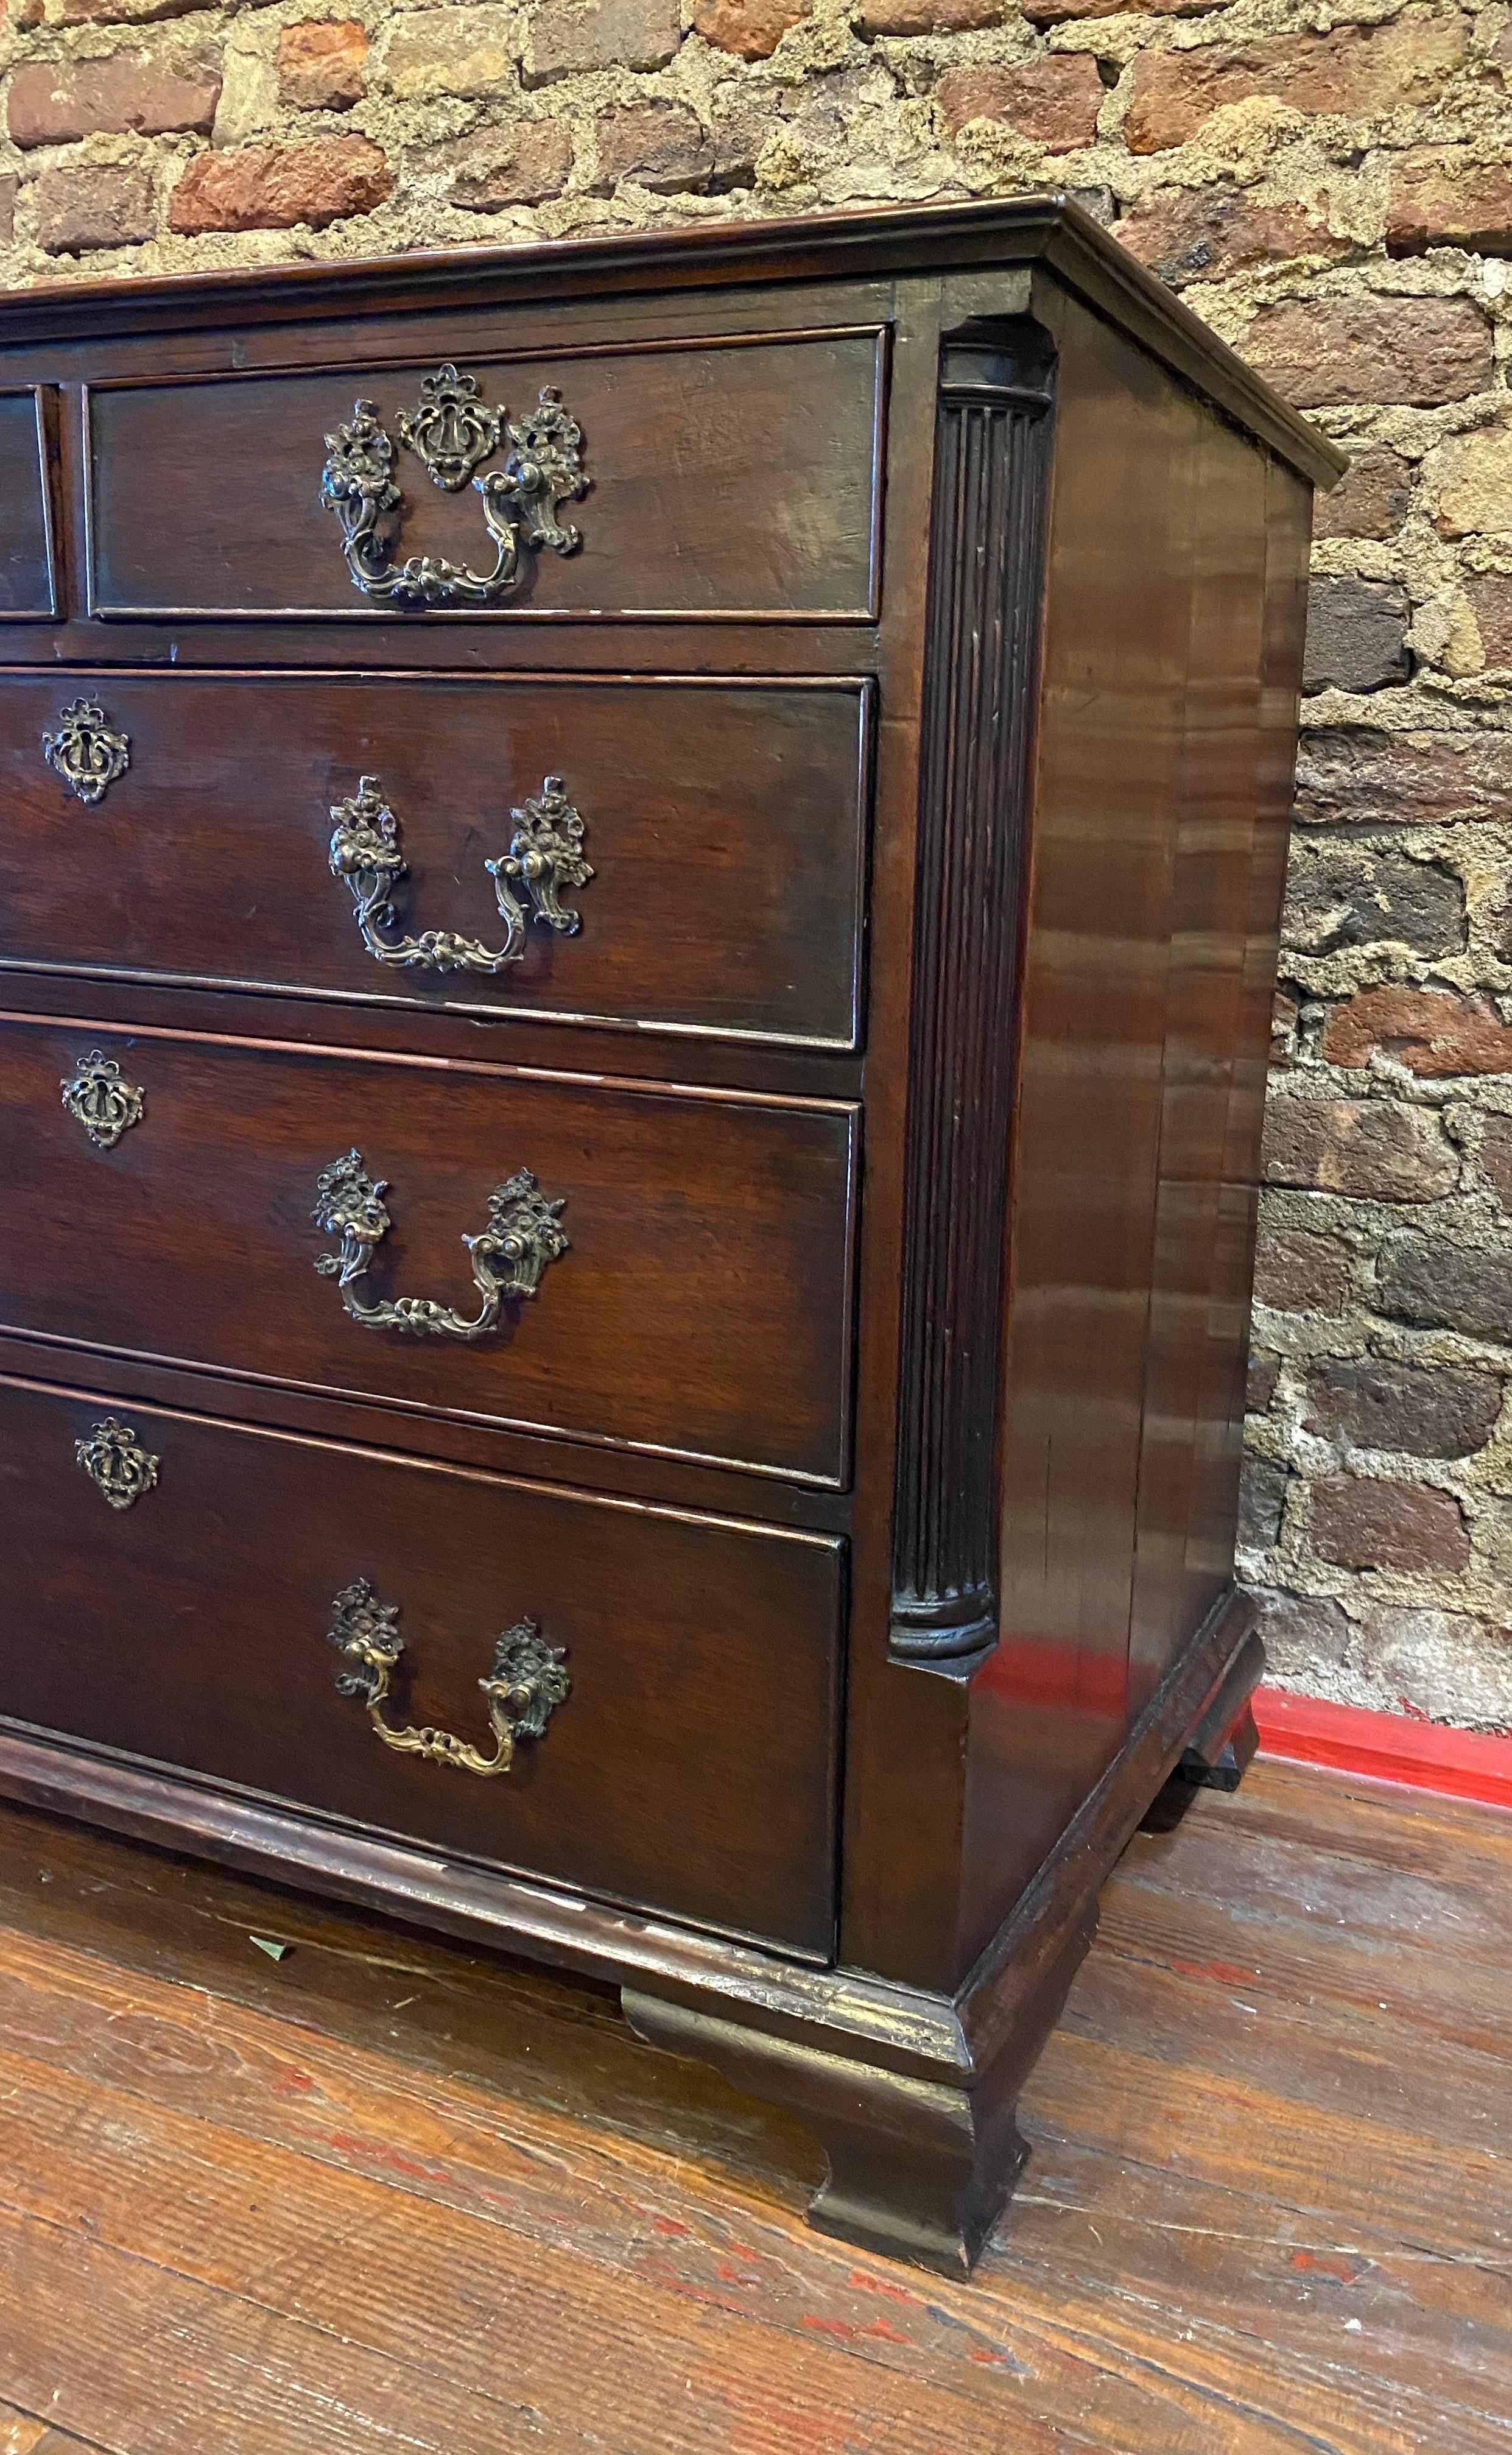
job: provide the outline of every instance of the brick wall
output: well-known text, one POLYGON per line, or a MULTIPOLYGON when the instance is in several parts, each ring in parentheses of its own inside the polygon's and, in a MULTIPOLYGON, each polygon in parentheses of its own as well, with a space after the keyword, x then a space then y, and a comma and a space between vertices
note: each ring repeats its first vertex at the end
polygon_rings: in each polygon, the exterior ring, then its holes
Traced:
POLYGON ((1070 0, 527 0, 527 5, 195 7, 192 0, 12 0, 1 34, 8 143, 0 151, 0 274, 8 283, 551 235, 655 221, 1069 187, 1357 457, 1320 520, 1300 807, 1269 1128, 1242 1564, 1265 1587, 1272 1654, 1293 1685, 1479 1727, 1512 1727, 1512 1442, 1500 1427, 1512 1342, 1512 905, 1505 798, 1512 785, 1512 427, 1504 367, 1512 227, 1512 10, 1415 0, 1153 0, 1145 11, 1070 0))

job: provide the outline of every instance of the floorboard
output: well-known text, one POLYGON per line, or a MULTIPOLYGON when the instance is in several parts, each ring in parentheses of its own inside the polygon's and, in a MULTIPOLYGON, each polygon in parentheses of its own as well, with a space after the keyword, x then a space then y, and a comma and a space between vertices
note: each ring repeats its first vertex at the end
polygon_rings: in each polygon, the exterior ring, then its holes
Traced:
POLYGON ((1508 2455, 1512 2445, 1512 1816, 1264 1762, 1234 1800, 1205 1796, 1178 1834, 1138 1838, 1105 1891, 1102 1930, 1023 2109, 1035 2154, 1017 2201, 970 2285, 930 2279, 810 2235, 801 2222, 818 2154, 799 2128, 630 2037, 610 1995, 13 1808, 0 1820, 0 2455, 1508 2455))

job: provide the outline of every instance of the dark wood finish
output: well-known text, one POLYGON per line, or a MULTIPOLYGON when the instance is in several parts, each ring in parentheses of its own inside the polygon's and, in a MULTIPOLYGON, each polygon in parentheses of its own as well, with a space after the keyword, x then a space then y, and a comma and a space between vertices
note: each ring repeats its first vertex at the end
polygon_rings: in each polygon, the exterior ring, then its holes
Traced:
MULTIPOLYGON (((529 556, 523 583, 505 607, 440 621, 641 617, 866 620, 875 614, 884 333, 860 331, 771 339, 740 336, 605 355, 570 348, 534 361, 470 356, 467 368, 488 398, 520 416, 550 384, 581 427, 592 491, 565 516, 583 532, 575 554, 529 556)), ((326 436, 351 417, 354 396, 373 398, 392 433, 395 414, 415 408, 424 363, 370 365, 346 357, 324 373, 91 388, 88 396, 90 611, 104 618, 321 615, 388 623, 408 618, 366 599, 347 572, 336 519, 317 499, 326 436), (172 520, 154 519, 151 507, 172 503, 172 520)), ((398 555, 437 554, 487 570, 492 558, 474 493, 438 494, 413 455, 401 454, 393 474, 406 498, 398 555)))
POLYGON ((0 391, 0 503, 4 523, 4 544, 0 551, 0 621, 15 622, 54 617, 59 609, 54 556, 51 498, 50 431, 55 400, 51 388, 39 385, 19 392, 0 391))
POLYGON ((102 690, 107 715, 131 741, 131 768, 88 813, 41 757, 40 739, 71 698, 102 691, 99 676, 78 671, 7 677, 0 690, 0 781, 8 816, 0 845, 0 964, 173 984, 218 984, 471 1016, 520 1015, 853 1048, 857 1035, 869 748, 865 686, 791 686, 392 676, 117 675, 102 690), (407 866, 389 937, 441 927, 498 948, 506 936, 484 859, 509 851, 513 812, 556 773, 582 818, 594 880, 566 898, 582 917, 571 937, 533 925, 522 959, 498 975, 383 966, 361 943, 347 884, 330 874, 331 812, 374 772, 399 823, 407 866), (228 764, 254 734, 255 764, 228 764))
MULTIPOLYGON (((815 2222, 958 2275, 977 2252, 1020 2159, 1015 2102, 1090 1934, 1099 1883, 1177 1769, 1238 1777, 1259 1652, 1231 1569, 1257 1139, 1295 708, 1308 490, 1339 457, 1075 208, 1052 199, 154 286, 114 285, 0 307, 0 379, 56 389, 56 481, 65 619, 10 630, 0 724, 17 768, 3 869, 0 1352, 42 1403, 155 1410, 212 1523, 211 1457, 251 1455, 253 1495, 306 1460, 313 1516, 285 1561, 271 1498, 215 1547, 151 1537, 161 1491, 88 1540, 144 1546, 129 1630, 62 1537, 42 1550, 30 1618, 78 1632, 141 1717, 116 1755, 45 1643, 19 1674, 73 1718, 0 1732, 0 1787, 575 1967, 630 1992, 645 2028, 800 2106, 831 2161, 815 2222), (554 1835, 517 1857, 381 1810, 385 1755, 356 1712, 345 1741, 186 1705, 134 1674, 173 1657, 181 1591, 284 1663, 311 1617, 283 1586, 335 1541, 320 1491, 384 1491, 406 1562, 436 1558, 424 1494, 454 1493, 455 1646, 514 1552, 481 1519, 571 1527, 551 1573, 600 1597, 630 1572, 600 1526, 653 1528, 615 1661, 619 1714, 554 1835), (395 614, 357 600, 317 491, 325 436, 366 396, 391 419, 444 359, 517 410, 554 383, 588 436, 582 553, 537 558, 499 612, 395 614), (582 926, 497 984, 379 973, 324 862, 329 810, 364 771, 380 775, 406 832, 405 924, 486 932, 482 864, 507 806, 562 772, 591 828, 582 926), (393 1221, 364 1291, 461 1303, 489 1190, 522 1165, 565 1202, 571 1249, 491 1337, 471 1346, 362 1329, 315 1270, 314 1177, 353 1145, 388 1184, 393 1221), (130 725, 134 764, 88 812, 42 770, 35 741, 70 667, 130 725), (96 1043, 146 1091, 145 1119, 104 1153, 58 1106, 58 1085, 96 1043), (635 1750, 644 1693, 661 1732, 688 1660, 722 1668, 677 1722, 676 1777, 729 1812, 685 1818, 635 1750), (762 1572, 716 1570, 695 1641, 693 1533, 735 1558, 809 1564, 791 1610, 762 1572), (686 1636, 657 1634, 658 1543, 668 1543, 686 1636)), ((477 497, 440 496, 405 454, 403 552, 477 553, 477 497)), ((426 1809, 477 1819, 456 1774, 408 1762, 426 1809)), ((459 1723, 459 1653, 425 1713, 459 1723)))
POLYGON ((312 2445, 482 2455, 517 2436, 553 2450, 664 2455, 671 2414, 689 2455, 857 2445, 874 2454, 1272 2455, 1292 2445, 1375 2455, 1412 2445, 1496 2455, 1512 2416, 1512 2372, 1499 2161, 1512 2062, 1505 1967, 1512 1941, 1512 1818, 1371 1784, 1261 1762, 1237 1800, 1201 1799, 1179 1836, 1134 1843, 1105 1890, 1099 1937, 1020 2103, 1036 2174, 968 2283, 901 2270, 804 2227, 816 2154, 783 2115, 634 2039, 607 1994, 17 1809, 0 1817, 0 2414, 5 2455, 237 2446, 241 2455, 311 2455, 312 2445), (275 1964, 250 1937, 290 1947, 275 1964))
POLYGON ((0 1482, 7 1522, 30 1530, 9 1575, 12 1607, 34 1641, 9 1654, 0 1677, 0 1713, 10 1721, 52 1731, 187 1772, 605 1895, 826 1953, 833 1921, 833 1731, 844 1549, 833 1539, 773 1532, 402 1461, 365 1451, 132 1408, 131 1429, 160 1463, 156 1487, 129 1510, 110 1509, 75 1464, 74 1446, 109 1411, 99 1398, 0 1384, 0 1482), (356 1700, 336 1694, 342 1661, 326 1641, 334 1596, 358 1577, 399 1609, 406 1651, 388 1718, 444 1729, 485 1750, 490 1737, 476 1684, 492 1668, 494 1636, 526 1617, 565 1652, 573 1687, 538 1739, 521 1741, 508 1774, 489 1779, 385 1749, 356 1700))
POLYGON ((0 1263, 0 1319, 10 1328, 299 1386, 622 1446, 726 1459, 834 1486, 845 1480, 855 1120, 849 1110, 493 1069, 364 1060, 190 1038, 105 1033, 99 1039, 145 1093, 144 1118, 110 1151, 96 1149, 57 1096, 87 1050, 75 1029, 0 1021, 0 1172, 15 1208, 0 1263), (461 1239, 487 1226, 489 1193, 520 1167, 534 1168, 572 1241, 532 1299, 507 1307, 495 1331, 472 1344, 360 1327, 315 1264, 334 1244, 312 1218, 319 1173, 354 1146, 387 1192, 393 1223, 359 1293, 426 1296, 473 1313, 478 1303, 461 1239), (747 1359, 770 1345, 761 1375, 753 1379, 747 1359))
POLYGON ((919 868, 906 1151, 906 1207, 891 1646, 900 1659, 960 1663, 986 1651, 997 1637, 997 1424, 1012 1070, 1009 1055, 1020 913, 1021 834, 1036 689, 1051 364, 1043 329, 1026 320, 951 336, 942 344, 928 639, 923 686, 919 868))

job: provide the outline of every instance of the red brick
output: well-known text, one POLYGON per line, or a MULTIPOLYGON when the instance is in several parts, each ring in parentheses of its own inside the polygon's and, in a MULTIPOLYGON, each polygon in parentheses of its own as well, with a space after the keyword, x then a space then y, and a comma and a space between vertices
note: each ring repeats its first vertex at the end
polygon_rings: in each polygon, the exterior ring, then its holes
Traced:
POLYGON ((1494 254, 1512 254, 1512 172, 1502 163, 1477 163, 1463 148, 1425 148, 1406 152, 1396 160, 1388 196, 1386 234, 1387 251, 1400 254, 1419 254, 1434 246, 1451 245, 1494 254))
POLYGON ((1094 60, 1084 53, 1049 55, 1007 68, 961 66, 947 71, 936 87, 936 96, 948 135, 955 137, 964 126, 977 119, 1000 120, 1050 152, 1067 152, 1090 145, 1096 137, 1098 116, 1106 94, 1094 60))
POLYGON ((1166 189, 1147 197, 1115 229, 1114 235, 1171 287, 1179 287, 1194 281, 1219 279, 1258 265, 1305 256, 1336 256, 1346 252, 1347 242, 1334 238, 1323 224, 1293 205, 1256 205, 1243 191, 1222 185, 1209 190, 1166 189))
POLYGON ((1314 538, 1388 538, 1401 529, 1408 509, 1412 477, 1411 466, 1388 446, 1369 446, 1353 459, 1348 470, 1330 493, 1314 496, 1314 538))
POLYGON ((611 191, 622 180, 630 180, 654 193, 674 193, 706 186, 713 168, 713 147, 695 113, 684 105, 670 101, 656 101, 600 114, 595 125, 599 168, 595 184, 599 193, 611 191))
POLYGON ((156 234, 157 218, 151 175, 145 169, 123 165, 76 164, 44 172, 33 185, 37 243, 48 254, 74 254, 143 242, 156 234))
POLYGON ((1371 297, 1282 303, 1261 308, 1240 343, 1243 356, 1296 406, 1392 404, 1428 406, 1456 400, 1487 388, 1494 379, 1490 326, 1479 308, 1465 297, 1390 298, 1371 297))
POLYGON ((970 31, 1001 23, 1005 13, 1005 0, 864 0, 856 24, 864 35, 921 36, 935 33, 970 31))
POLYGON ((1486 665, 1495 668, 1512 667, 1512 578, 1498 574, 1470 578, 1465 584, 1465 592, 1477 623, 1486 665))
POLYGON ((1322 1364, 1311 1371, 1306 1384, 1309 1411, 1303 1429, 1363 1450, 1424 1457, 1460 1458, 1476 1453, 1484 1444, 1498 1421, 1502 1400, 1502 1381, 1485 1372, 1439 1365, 1429 1369, 1372 1357, 1322 1364))
POLYGON ((1390 1100, 1358 1102, 1278 1097, 1269 1102, 1265 1123, 1262 1172, 1269 1183, 1386 1202, 1416 1202, 1447 1194, 1458 1183, 1458 1163, 1434 1113, 1390 1100))
POLYGON ((1278 1383, 1280 1369, 1280 1355, 1266 1351, 1252 1351, 1248 1360, 1246 1382, 1246 1412, 1264 1413, 1269 1408, 1278 1383))
POLYGON ((1470 1546, 1461 1504, 1451 1492, 1400 1482, 1342 1475, 1321 1479, 1312 1488, 1311 1546, 1320 1557, 1340 1566, 1357 1569, 1383 1569, 1403 1572, 1462 1570, 1469 1563, 1470 1546))
POLYGON ((355 20, 306 22, 283 27, 278 37, 276 60, 279 98, 288 107, 303 109, 345 109, 363 97, 366 88, 364 70, 370 45, 366 30, 355 20))
POLYGON ((812 13, 813 0, 696 0, 692 30, 712 46, 748 60, 768 58, 774 52, 782 34, 812 13))
POLYGON ((675 55, 681 38, 678 0, 548 0, 531 15, 528 55, 528 80, 537 82, 615 67, 648 71, 667 65, 675 55))
POLYGON ((1441 1233, 1404 1232, 1386 1238, 1378 1266, 1377 1309, 1420 1327, 1451 1329, 1463 1335, 1505 1349, 1512 1346, 1512 1248, 1502 1246, 1470 1247, 1450 1244, 1441 1233))
POLYGON ((193 158, 170 197, 169 228, 183 234, 305 225, 316 228, 373 210, 391 195, 393 183, 384 152, 363 136, 352 135, 292 145, 254 145, 225 152, 206 151, 193 158))
POLYGON ((1464 55, 1467 22, 1458 11, 1438 17, 1410 7, 1381 27, 1347 27, 1323 34, 1298 32, 1244 44, 1215 44, 1188 50, 1146 50, 1139 54, 1132 71, 1124 137, 1131 152, 1146 154, 1179 146, 1196 134, 1216 110, 1258 95, 1273 96, 1300 112, 1331 114, 1382 113, 1426 99, 1464 55))
POLYGON ((10 139, 22 149, 73 141, 93 133, 210 132, 221 90, 221 77, 209 68, 179 74, 169 71, 145 53, 124 51, 105 60, 22 66, 11 78, 6 111, 10 139))
POLYGON ((1322 1038, 1322 1054, 1329 1062, 1344 1067, 1363 1066, 1377 1051, 1390 1056, 1419 1077, 1433 1078, 1512 1072, 1512 1029, 1485 1000, 1404 985, 1384 985, 1361 992, 1332 1011, 1322 1038))
POLYGON ((453 181, 447 201, 466 211, 494 212, 538 203, 559 193, 571 173, 575 152, 568 126, 551 119, 515 122, 506 128, 480 130, 416 153, 411 160, 415 172, 448 173, 453 181))
POLYGON ((1254 1289, 1256 1301, 1277 1310, 1300 1314, 1317 1313, 1331 1317, 1341 1314, 1350 1294, 1353 1260, 1346 1248, 1331 1237, 1262 1226, 1257 1248, 1254 1289))

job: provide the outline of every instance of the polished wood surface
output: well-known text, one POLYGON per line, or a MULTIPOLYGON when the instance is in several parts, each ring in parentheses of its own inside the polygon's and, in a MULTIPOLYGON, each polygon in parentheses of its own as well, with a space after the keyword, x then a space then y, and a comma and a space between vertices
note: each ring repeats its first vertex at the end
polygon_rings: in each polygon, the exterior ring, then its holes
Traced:
POLYGON ((1237 1801, 1203 1800, 1175 1837, 1136 1841, 1105 1894, 1101 1933, 1025 2098, 1035 2175, 968 2285, 917 2276, 805 2230, 799 2212, 817 2161, 801 2129, 707 2073, 638 2046, 605 1997, 429 1938, 11 1810, 0 1819, 0 2439, 4 2455, 164 2455, 234 2445, 242 2455, 349 2455, 352 2447, 488 2455, 517 2435, 542 2449, 760 2455, 865 2447, 870 2455, 1287 2455, 1300 2446, 1342 2455, 1494 2455, 1512 2422, 1512 2366, 1500 2174, 1512 2070, 1507 1988, 1512 1818, 1264 1763, 1237 1801))
POLYGON ((829 1950, 833 1914, 834 1729, 843 1559, 839 1544, 391 1460, 381 1455, 132 1408, 130 1430, 159 1464, 156 1487, 128 1510, 111 1509, 75 1464, 74 1446, 112 1412, 102 1401, 0 1383, 0 1509, 29 1538, 10 1560, 10 1607, 30 1636, 0 1668, 0 1714, 372 1826, 715 1925, 756 1931, 816 1953, 829 1950), (487 1753, 491 1740, 477 1684, 492 1670, 494 1638, 525 1618, 564 1653, 573 1689, 537 1739, 521 1740, 509 1773, 489 1779, 385 1749, 357 1700, 336 1694, 343 1662, 326 1641, 335 1596, 360 1577, 398 1612, 405 1652, 387 1720, 440 1727, 487 1753))
POLYGON ((0 391, 0 503, 4 508, 4 544, 0 548, 0 620, 12 621, 51 615, 58 610, 51 498, 50 434, 55 409, 51 389, 40 386, 18 391, 0 391))
MULTIPOLYGON (((845 1480, 855 1122, 850 1110, 414 1062, 379 1063, 204 1040, 111 1033, 99 1040, 146 1095, 142 1121, 104 1152, 59 1103, 58 1089, 91 1050, 76 1029, 0 1024, 0 1173, 15 1208, 0 1260, 0 1319, 8 1328, 487 1421, 509 1421, 611 1444, 721 1458, 836 1485, 845 1480), (373 1180, 386 1179, 393 1227, 356 1292, 367 1300, 420 1295, 474 1314, 479 1303, 461 1239, 487 1227, 490 1192, 520 1168, 534 1169, 572 1242, 530 1300, 507 1305, 495 1330, 471 1344, 361 1327, 315 1265, 336 1243, 312 1219, 320 1172, 356 1146, 373 1180)), ((234 1410, 233 1383, 209 1402, 234 1410)))
POLYGON ((115 979, 250 987, 437 1012, 564 1018, 852 1048, 857 1040, 870 756, 867 689, 861 684, 774 686, 529 679, 151 674, 96 675, 77 669, 0 680, 0 964, 115 979), (582 918, 570 936, 532 923, 521 959, 498 974, 381 965, 360 940, 347 885, 329 871, 332 811, 373 773, 398 823, 407 871, 386 939, 441 928, 497 949, 507 935, 484 860, 508 853, 517 809, 554 773, 581 817, 593 881, 563 898, 582 918), (76 696, 95 696, 131 746, 129 770, 87 812, 41 755, 41 737, 76 696))
MULTIPOLYGON (((865 621, 876 610, 877 468, 885 335, 874 329, 777 341, 731 334, 717 341, 602 355, 582 348, 580 320, 541 335, 549 355, 499 358, 469 335, 467 364, 490 408, 502 402, 516 420, 552 386, 581 428, 591 492, 560 516, 583 534, 575 554, 528 556, 524 580, 503 608, 463 618, 489 622, 549 615, 814 618, 865 621)), ((326 436, 351 418, 354 397, 372 399, 392 435, 396 415, 415 409, 425 366, 392 354, 373 365, 346 350, 326 373, 92 388, 87 403, 91 610, 102 616, 323 615, 385 624, 414 618, 368 601, 347 573, 336 518, 318 502, 326 436)), ((439 493, 415 457, 402 452, 393 473, 405 497, 398 556, 441 555, 487 571, 493 559, 474 492, 439 493)))

